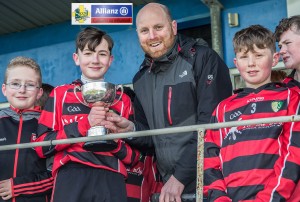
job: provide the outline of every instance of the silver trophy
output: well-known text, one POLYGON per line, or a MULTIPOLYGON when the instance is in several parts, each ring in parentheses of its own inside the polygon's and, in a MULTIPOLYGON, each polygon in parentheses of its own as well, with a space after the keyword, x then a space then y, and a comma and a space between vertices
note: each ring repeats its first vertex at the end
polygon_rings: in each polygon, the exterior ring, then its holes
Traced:
MULTIPOLYGON (((92 82, 82 85, 80 89, 81 91, 84 102, 82 104, 89 106, 94 103, 99 102, 103 102, 111 106, 117 103, 121 98, 123 93, 123 89, 122 85, 115 85, 108 82, 101 81, 99 82, 92 82), (116 100, 116 93, 119 88, 121 90, 121 94, 118 100, 116 100)), ((91 141, 87 142, 83 145, 84 150, 95 151, 110 151, 117 148, 117 143, 112 140, 99 140, 95 141, 91 141)), ((93 126, 87 131, 87 136, 100 136, 105 135, 108 133, 107 129, 103 126, 93 126)), ((81 100, 77 96, 76 90, 80 87, 74 88, 74 92, 78 100, 81 100)))

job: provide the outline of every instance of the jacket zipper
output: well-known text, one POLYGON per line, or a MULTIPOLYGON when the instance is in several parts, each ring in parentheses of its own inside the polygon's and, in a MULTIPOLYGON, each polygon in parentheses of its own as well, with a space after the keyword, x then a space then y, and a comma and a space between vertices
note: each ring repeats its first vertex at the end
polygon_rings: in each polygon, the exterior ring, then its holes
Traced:
POLYGON ((149 70, 149 72, 150 74, 153 64, 154 61, 151 59, 149 70))
MULTIPOLYGON (((17 140, 16 144, 20 144, 21 140, 21 136, 23 124, 22 112, 18 114, 20 114, 20 122, 18 130, 17 140)), ((14 166, 13 177, 14 179, 17 175, 18 162, 19 154, 19 149, 16 149, 16 152, 14 162, 14 166)), ((12 202, 15 202, 16 200, 15 196, 13 199, 12 197, 12 202)))
MULTIPOLYGON (((23 121, 22 113, 18 114, 20 115, 20 121, 18 131, 17 140, 16 144, 20 144, 21 140, 21 137, 23 121)), ((16 177, 17 175, 18 159, 19 153, 19 149, 16 149, 16 153, 15 157, 14 168, 13 177, 16 177)))
POLYGON ((170 85, 168 93, 168 111, 167 109, 168 113, 168 120, 170 125, 172 125, 171 109, 172 94, 172 88, 170 85))

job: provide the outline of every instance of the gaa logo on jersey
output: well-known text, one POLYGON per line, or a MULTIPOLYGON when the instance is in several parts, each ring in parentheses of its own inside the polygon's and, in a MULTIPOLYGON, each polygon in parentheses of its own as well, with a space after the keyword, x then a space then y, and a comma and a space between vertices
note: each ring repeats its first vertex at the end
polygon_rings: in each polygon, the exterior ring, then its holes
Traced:
POLYGON ((274 112, 278 112, 282 107, 283 105, 283 101, 275 101, 271 103, 271 107, 274 112))

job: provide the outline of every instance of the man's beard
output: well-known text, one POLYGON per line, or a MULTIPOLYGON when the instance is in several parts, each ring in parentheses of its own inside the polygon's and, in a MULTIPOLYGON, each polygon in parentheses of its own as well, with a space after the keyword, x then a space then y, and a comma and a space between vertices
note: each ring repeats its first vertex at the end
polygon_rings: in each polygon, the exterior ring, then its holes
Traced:
POLYGON ((165 41, 164 41, 159 45, 163 45, 162 49, 155 51, 156 52, 151 51, 151 49, 149 45, 147 43, 146 47, 142 46, 143 51, 152 58, 159 58, 167 53, 173 46, 175 39, 175 35, 174 37, 173 32, 171 32, 170 38, 169 38, 165 41))

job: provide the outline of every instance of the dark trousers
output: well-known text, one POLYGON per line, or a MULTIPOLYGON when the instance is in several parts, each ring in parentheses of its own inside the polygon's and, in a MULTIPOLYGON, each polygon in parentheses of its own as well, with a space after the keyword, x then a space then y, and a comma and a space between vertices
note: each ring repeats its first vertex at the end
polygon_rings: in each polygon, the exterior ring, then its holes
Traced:
POLYGON ((125 182, 124 176, 118 173, 117 173, 102 169, 94 168, 80 164, 74 163, 69 163, 60 168, 60 169, 55 180, 55 183, 52 196, 53 202, 127 202, 125 182))

